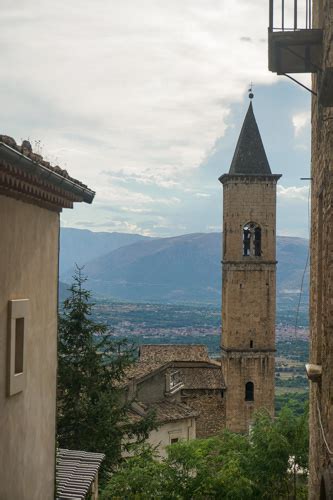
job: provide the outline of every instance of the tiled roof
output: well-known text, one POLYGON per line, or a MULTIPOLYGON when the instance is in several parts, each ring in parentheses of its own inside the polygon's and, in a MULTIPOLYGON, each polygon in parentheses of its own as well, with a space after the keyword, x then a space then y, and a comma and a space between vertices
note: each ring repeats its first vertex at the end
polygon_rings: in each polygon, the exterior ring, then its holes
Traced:
POLYGON ((57 500, 84 500, 95 478, 99 468, 105 456, 104 454, 70 450, 64 449, 57 449, 56 472, 56 480, 57 500))
POLYGON ((170 344, 163 344, 153 345, 148 344, 140 346, 140 362, 159 363, 166 363, 172 361, 209 361, 208 348, 203 345, 186 344, 188 345, 170 344))
POLYGON ((181 369, 182 376, 182 380, 184 385, 184 389, 222 389, 226 388, 224 378, 222 372, 221 367, 215 366, 206 366, 204 367, 190 367, 181 369))
POLYGON ((145 362, 139 361, 126 369, 125 377, 121 380, 120 384, 121 386, 126 385, 129 381, 134 379, 137 380, 163 367, 168 363, 160 362, 145 362))
POLYGON ((70 177, 66 170, 61 168, 57 165, 53 167, 48 161, 44 160, 42 155, 33 152, 32 147, 30 142, 26 140, 23 141, 21 145, 17 144, 14 138, 6 135, 0 134, 0 141, 23 155, 24 156, 54 172, 63 177, 66 178, 83 187, 88 187, 78 180, 70 177))
POLYGON ((81 202, 92 203, 95 193, 80 181, 69 176, 68 172, 58 166, 53 166, 40 155, 33 152, 31 145, 29 141, 23 141, 21 146, 17 145, 15 140, 8 136, 0 134, 0 184, 1 194, 11 197, 18 198, 23 201, 36 204, 49 209, 58 211, 62 208, 72 208, 74 202, 81 202))
POLYGON ((177 402, 173 402, 168 400, 164 400, 159 402, 151 404, 150 407, 156 411, 156 418, 158 422, 167 422, 189 418, 193 418, 198 417, 199 413, 183 403, 177 402))
POLYGON ((145 404, 141 402, 135 403, 132 407, 131 413, 137 416, 138 419, 143 417, 147 410, 152 409, 156 412, 156 419, 158 423, 163 423, 197 417, 199 413, 184 403, 171 401, 166 399, 166 400, 161 401, 149 404, 145 404))

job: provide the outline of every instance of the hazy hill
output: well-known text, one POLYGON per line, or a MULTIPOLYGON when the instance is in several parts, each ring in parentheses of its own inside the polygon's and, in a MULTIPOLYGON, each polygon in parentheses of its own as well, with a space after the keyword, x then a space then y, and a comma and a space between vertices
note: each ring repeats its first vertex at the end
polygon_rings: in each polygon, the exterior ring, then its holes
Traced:
POLYGON ((87 230, 83 230, 71 228, 61 228, 60 235, 60 276, 71 274, 76 262, 80 267, 88 261, 99 257, 125 245, 133 243, 137 241, 150 239, 147 237, 136 234, 132 234, 112 232, 94 232, 87 230))
MULTIPOLYGON (((121 300, 139 301, 143 300, 168 301, 194 301, 219 303, 221 295, 221 233, 205 233, 203 234, 191 234, 168 238, 142 240, 114 250, 85 264, 85 272, 89 278, 88 286, 96 293, 109 296, 121 300)), ((289 237, 278 237, 277 244, 278 271, 277 276, 277 284, 279 296, 295 297, 301 281, 307 254, 307 243, 305 239, 289 237)), ((65 276, 67 282, 70 276, 65 276)), ((307 289, 306 282, 305 293, 307 289)))

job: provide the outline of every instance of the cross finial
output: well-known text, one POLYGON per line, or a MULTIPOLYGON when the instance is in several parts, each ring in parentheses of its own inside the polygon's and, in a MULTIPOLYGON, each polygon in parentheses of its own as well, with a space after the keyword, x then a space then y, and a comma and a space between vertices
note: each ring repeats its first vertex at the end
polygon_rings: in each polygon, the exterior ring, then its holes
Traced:
POLYGON ((249 99, 252 100, 254 98, 253 87, 254 86, 252 81, 251 80, 250 85, 248 90, 249 94, 249 99))

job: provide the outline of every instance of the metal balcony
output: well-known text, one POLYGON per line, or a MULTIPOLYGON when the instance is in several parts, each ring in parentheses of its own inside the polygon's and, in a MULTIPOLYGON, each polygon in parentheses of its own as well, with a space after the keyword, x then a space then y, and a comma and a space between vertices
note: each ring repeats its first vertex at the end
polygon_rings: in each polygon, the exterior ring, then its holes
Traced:
POLYGON ((268 62, 269 70, 277 74, 296 73, 314 73, 321 69, 322 51, 322 30, 312 28, 311 0, 303 0, 301 3, 296 0, 269 0, 268 55, 268 62))

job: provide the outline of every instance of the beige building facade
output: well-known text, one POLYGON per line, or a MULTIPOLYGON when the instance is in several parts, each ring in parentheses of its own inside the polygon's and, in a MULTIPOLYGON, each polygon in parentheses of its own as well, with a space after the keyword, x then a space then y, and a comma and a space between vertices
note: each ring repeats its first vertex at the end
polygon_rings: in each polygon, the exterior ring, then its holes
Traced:
POLYGON ((57 167, 52 167, 39 156, 33 154, 30 144, 26 141, 20 147, 8 136, 0 136, 0 218, 1 222, 0 299, 0 494, 1 500, 50 500, 54 498, 55 470, 57 334, 59 223, 59 214, 63 207, 70 208, 75 201, 92 201, 94 193, 57 167))
POLYGON ((222 367, 226 388, 226 427, 235 432, 247 432, 252 421, 254 411, 264 407, 274 415, 275 322, 276 294, 276 185, 280 175, 272 175, 255 119, 251 102, 244 121, 229 172, 221 176, 220 180, 223 185, 223 249, 222 334, 221 342, 222 356, 222 367))
POLYGON ((153 409, 156 413, 158 428, 150 433, 148 442, 157 446, 161 456, 166 456, 166 446, 179 441, 187 441, 197 438, 204 438, 216 435, 225 428, 225 402, 224 398, 225 386, 220 363, 209 358, 207 348, 202 345, 188 345, 161 344, 157 345, 141 345, 138 362, 128 370, 124 384, 128 400, 133 401, 133 409, 138 416, 142 407, 142 417, 148 409, 153 409))

